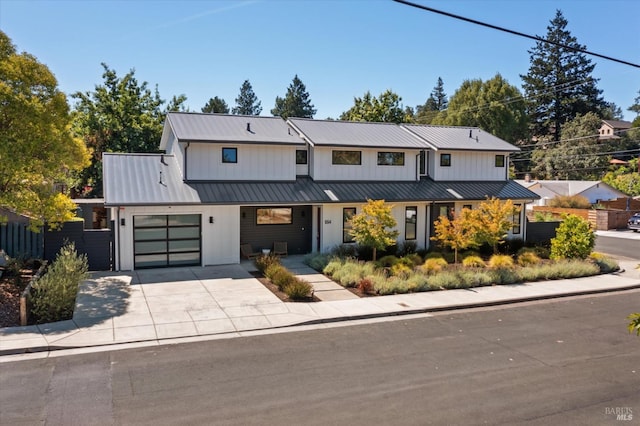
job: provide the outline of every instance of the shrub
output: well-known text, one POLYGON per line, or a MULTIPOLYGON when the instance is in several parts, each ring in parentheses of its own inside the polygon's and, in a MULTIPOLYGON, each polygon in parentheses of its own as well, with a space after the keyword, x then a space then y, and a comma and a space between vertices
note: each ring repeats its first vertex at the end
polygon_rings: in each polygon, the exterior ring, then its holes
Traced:
POLYGON ((263 274, 268 267, 273 264, 279 264, 280 262, 279 257, 274 255, 270 254, 268 255, 261 255, 257 257, 254 261, 254 263, 259 272, 263 274))
POLYGON ((337 270, 342 267, 344 261, 338 258, 333 257, 323 269, 322 272, 327 275, 332 276, 336 270, 337 270))
POLYGON ((305 281, 297 278, 295 278, 283 290, 288 297, 293 300, 302 300, 310 298, 312 294, 313 290, 312 285, 305 281))
POLYGON ((484 268, 486 265, 482 258, 478 256, 468 256, 463 259, 462 264, 465 267, 480 268, 484 268))
POLYGON ((490 271, 490 276, 492 277, 491 281, 496 284, 512 284, 522 282, 522 279, 517 272, 512 269, 508 268, 501 268, 499 269, 495 269, 490 271))
POLYGON ((429 252, 424 256, 425 260, 435 258, 440 258, 444 259, 444 257, 442 253, 437 251, 432 251, 434 252, 429 252))
POLYGON ((534 221, 537 222, 551 222, 557 220, 551 212, 541 212, 537 211, 535 212, 534 213, 534 221))
POLYGON ((305 257, 304 263, 310 267, 315 270, 320 272, 324 270, 324 269, 328 264, 331 259, 331 256, 326 254, 313 254, 305 257))
POLYGON ((433 258, 428 258, 420 268, 422 272, 427 274, 431 274, 442 271, 442 269, 448 265, 447 261, 442 258, 435 257, 433 258))
POLYGON ((353 244, 342 244, 335 247, 331 250, 331 255, 344 259, 347 258, 356 258, 358 254, 357 247, 353 244))
POLYGON ((66 243, 60 250, 56 258, 49 267, 46 273, 33 284, 31 296, 32 312, 37 323, 41 323, 65 320, 72 318, 79 283, 88 277, 88 263, 86 255, 78 255, 74 243, 66 243))
POLYGON ((411 254, 415 254, 417 249, 417 243, 414 241, 403 241, 398 245, 397 254, 400 257, 404 257, 411 254))
POLYGON ((619 265, 616 260, 609 257, 601 253, 594 252, 590 254, 590 258, 600 269, 601 273, 608 273, 613 272, 619 270, 619 265))
POLYGON ((286 268, 282 267, 277 271, 276 271, 271 280, 278 288, 281 291, 286 292, 286 288, 292 284, 296 281, 296 277, 289 271, 286 268))
POLYGON ((370 294, 374 293, 374 283, 370 277, 365 277, 360 280, 357 285, 357 289, 361 292, 365 294, 370 294))
POLYGON ((489 259, 488 266, 493 269, 508 269, 514 267, 514 261, 512 257, 508 255, 494 255, 489 259))
POLYGON ((428 286, 433 289, 451 289, 460 288, 460 279, 458 275, 454 272, 450 271, 445 271, 428 277, 428 286))
POLYGON ((534 265, 538 264, 542 261, 541 260, 533 251, 525 251, 520 253, 517 257, 517 264, 521 266, 534 265))
POLYGON ((418 292, 432 290, 428 285, 428 278, 425 274, 417 272, 413 272, 406 277, 405 281, 408 291, 413 292, 418 292))
POLYGON ((550 259, 570 259, 574 258, 585 259, 593 250, 595 243, 595 235, 589 222, 575 215, 570 214, 565 216, 564 220, 558 227, 556 233, 556 237, 551 240, 551 250, 550 259))
POLYGON ((346 287, 355 287, 360 280, 364 277, 375 273, 375 265, 370 262, 364 262, 353 260, 347 260, 339 265, 339 266, 335 267, 331 275, 333 280, 346 287))
POLYGON ((400 262, 412 268, 413 268, 422 264, 423 260, 421 256, 415 253, 412 253, 400 258, 400 262))
POLYGON ((266 267, 263 273, 264 276, 270 280, 273 281, 273 279, 274 275, 280 271, 285 269, 281 264, 277 263, 273 263, 266 267))
POLYGON ((380 266, 381 267, 391 267, 395 265, 399 260, 396 256, 392 255, 386 255, 388 256, 381 257, 377 262, 380 266))
POLYGON ((488 286, 494 284, 494 278, 490 272, 486 270, 461 270, 456 273, 462 283, 463 282, 465 286, 464 288, 474 287, 481 286, 488 286))
POLYGON ((409 266, 403 263, 398 263, 391 267, 390 272, 392 276, 402 277, 406 277, 407 276, 412 272, 412 267, 409 266))
POLYGON ((583 196, 578 195, 566 196, 558 195, 550 200, 549 205, 551 207, 569 208, 582 209, 591 209, 591 204, 587 198, 583 196))

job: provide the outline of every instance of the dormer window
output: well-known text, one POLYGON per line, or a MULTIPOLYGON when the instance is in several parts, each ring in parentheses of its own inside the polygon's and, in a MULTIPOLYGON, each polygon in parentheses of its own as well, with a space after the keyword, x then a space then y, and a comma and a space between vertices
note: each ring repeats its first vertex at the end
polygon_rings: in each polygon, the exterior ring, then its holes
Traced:
POLYGON ((222 150, 222 163, 237 163, 237 148, 223 147, 222 150))

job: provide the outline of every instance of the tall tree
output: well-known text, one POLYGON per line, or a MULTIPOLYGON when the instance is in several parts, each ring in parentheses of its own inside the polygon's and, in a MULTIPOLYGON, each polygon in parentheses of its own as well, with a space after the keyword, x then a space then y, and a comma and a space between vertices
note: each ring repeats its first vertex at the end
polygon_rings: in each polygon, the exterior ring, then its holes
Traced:
POLYGON ((245 80, 241 86, 239 95, 235 100, 236 106, 232 108, 232 114, 239 115, 260 115, 262 110, 261 103, 258 99, 253 90, 249 80, 245 80))
POLYGON ((340 120, 378 122, 388 122, 397 123, 410 122, 412 119, 412 115, 408 114, 401 103, 402 98, 390 90, 387 90, 377 97, 373 97, 368 90, 361 99, 358 97, 354 98, 354 106, 341 114, 340 120))
POLYGON ((157 152, 167 110, 179 110, 186 99, 183 95, 173 97, 167 109, 161 109, 165 101, 160 97, 157 87, 152 92, 147 82, 139 83, 135 76, 135 70, 130 70, 124 77, 118 77, 117 73, 106 64, 102 63, 104 71, 102 76, 104 80, 102 84, 96 85, 93 92, 78 92, 72 95, 76 100, 74 115, 74 130, 78 135, 83 137, 87 145, 93 152, 91 164, 80 176, 79 190, 88 186, 92 189, 87 194, 88 196, 102 196, 102 152, 157 152))
POLYGON ((598 79, 591 77, 595 66, 587 56, 578 50, 585 50, 586 47, 578 43, 576 38, 566 29, 568 23, 561 11, 557 9, 555 17, 547 28, 546 42, 538 41, 533 49, 529 50, 530 58, 530 65, 528 73, 521 76, 526 97, 528 98, 528 112, 532 122, 533 135, 540 137, 551 135, 554 141, 560 140, 563 124, 573 119, 579 114, 583 115, 589 112, 600 114, 605 104, 601 96, 602 91, 597 88, 598 79))
POLYGON ((275 116, 279 116, 286 120, 288 117, 307 118, 313 118, 316 112, 313 104, 311 104, 310 97, 305 86, 296 74, 293 79, 292 83, 288 87, 287 92, 284 98, 276 97, 275 103, 275 107, 271 110, 271 114, 275 116))
POLYGON ((215 96, 214 98, 210 98, 206 105, 200 110, 204 113, 219 113, 228 114, 230 110, 226 102, 221 98, 215 96))
POLYGON ((66 192, 61 193, 58 189, 70 184, 69 171, 80 170, 88 164, 89 154, 82 140, 74 137, 70 131, 71 118, 66 97, 58 88, 56 79, 47 66, 28 53, 18 53, 10 38, 0 30, 0 206, 7 207, 19 213, 29 215, 32 219, 32 227, 36 229, 46 222, 53 226, 72 217, 75 206, 66 192))
POLYGON ((608 167, 610 157, 607 153, 613 151, 612 142, 603 141, 598 139, 598 132, 601 125, 601 119, 594 112, 579 116, 564 125, 562 135, 562 140, 555 144, 545 145, 536 149, 532 155, 533 173, 540 179, 585 180, 594 180, 599 179, 608 167))
POLYGON ((438 112, 445 110, 448 106, 448 98, 444 90, 444 86, 442 78, 438 77, 437 83, 425 103, 425 104, 416 106, 416 113, 414 119, 415 122, 421 124, 431 124, 438 112))
POLYGON ((638 91, 638 95, 634 100, 634 104, 628 108, 628 110, 636 113, 636 117, 633 121, 632 123, 632 127, 640 127, 640 90, 638 91))
POLYGON ((528 131, 528 124, 524 101, 520 92, 516 87, 509 84, 501 75, 497 75, 484 83, 481 79, 465 80, 449 101, 448 109, 437 115, 432 124, 460 126, 477 126, 511 143, 517 143, 527 137, 528 131))

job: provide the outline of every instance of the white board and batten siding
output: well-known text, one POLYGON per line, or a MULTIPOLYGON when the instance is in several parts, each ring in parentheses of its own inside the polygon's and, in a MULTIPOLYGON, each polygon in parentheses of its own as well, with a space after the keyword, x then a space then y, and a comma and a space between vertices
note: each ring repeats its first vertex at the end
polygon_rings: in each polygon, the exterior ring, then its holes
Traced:
POLYGON ((502 152, 454 151, 439 151, 432 153, 429 157, 429 167, 430 175, 434 180, 441 181, 503 181, 507 180, 508 153, 502 152), (441 154, 450 154, 451 158, 451 166, 440 166, 441 154), (495 159, 496 155, 505 155, 504 166, 500 167, 495 167, 495 159))
POLYGON ((375 149, 366 149, 351 147, 313 147, 313 161, 311 165, 310 175, 316 180, 323 181, 333 181, 337 180, 352 181, 407 181, 416 179, 416 156, 420 154, 418 150, 396 150, 383 148, 375 149), (345 151, 361 151, 361 165, 332 165, 332 154, 334 150, 345 151), (377 164, 378 152, 404 152, 404 165, 394 166, 377 164))
MULTIPOLYGON (((363 204, 327 204, 322 207, 321 251, 327 253, 337 246, 343 244, 343 209, 356 207, 356 214, 361 213, 363 204)), ((428 203, 422 203, 393 203, 392 214, 397 222, 397 230, 399 231, 398 242, 401 243, 405 240, 405 214, 407 206, 417 206, 417 219, 416 240, 411 240, 416 242, 418 248, 426 248, 429 236, 427 235, 428 225, 428 203)))
POLYGON ((192 143, 187 150, 187 180, 234 180, 238 181, 255 180, 284 180, 288 181, 295 180, 296 175, 295 152, 295 147, 290 147, 271 145, 251 145, 227 143, 223 144, 197 143, 192 143), (237 163, 222 163, 222 147, 237 149, 237 163))
MULTIPOLYGON (((119 219, 124 219, 124 227, 120 223, 116 223, 119 243, 117 245, 116 259, 120 259, 120 264, 118 270, 134 270, 134 247, 133 234, 134 216, 141 215, 168 215, 197 214, 201 215, 201 258, 202 266, 240 263, 240 231, 240 206, 137 206, 135 207, 124 207, 119 209, 119 219), (209 223, 209 217, 213 217, 213 223, 209 223)), ((118 209, 114 208, 112 212, 114 219, 118 218, 118 209)))

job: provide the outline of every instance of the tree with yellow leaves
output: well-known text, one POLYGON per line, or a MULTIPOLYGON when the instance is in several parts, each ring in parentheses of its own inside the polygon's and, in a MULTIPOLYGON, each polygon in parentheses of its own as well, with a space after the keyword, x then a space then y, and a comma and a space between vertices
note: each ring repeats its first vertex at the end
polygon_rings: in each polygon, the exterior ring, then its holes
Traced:
POLYGON ((31 228, 37 229, 46 222, 53 226, 74 216, 75 205, 67 195, 59 192, 56 187, 69 187, 69 171, 80 170, 88 165, 89 154, 83 140, 73 137, 70 130, 71 120, 66 96, 58 90, 56 79, 49 69, 29 53, 17 53, 10 39, 4 32, 0 31, 0 205, 32 218, 31 228))
POLYGON ((513 215, 519 213, 510 199, 503 201, 494 197, 492 197, 479 205, 477 210, 473 210, 473 214, 477 222, 478 230, 477 240, 479 244, 486 243, 492 247, 494 253, 498 253, 498 245, 503 243, 509 231, 513 226, 513 215))
POLYGON ((474 248, 478 246, 477 236, 479 232, 479 223, 476 216, 473 211, 467 208, 463 208, 459 215, 455 215, 453 219, 450 219, 446 216, 440 216, 434 223, 434 230, 435 236, 431 237, 432 240, 437 241, 450 248, 454 251, 454 263, 458 263, 458 251, 470 248, 474 248))
POLYGON ((360 245, 373 248, 373 260, 376 260, 377 250, 383 250, 395 243, 399 233, 395 228, 397 226, 397 222, 391 213, 392 206, 386 205, 384 200, 372 200, 368 199, 367 204, 362 207, 362 212, 352 217, 351 220, 352 228, 350 232, 356 242, 360 245))

